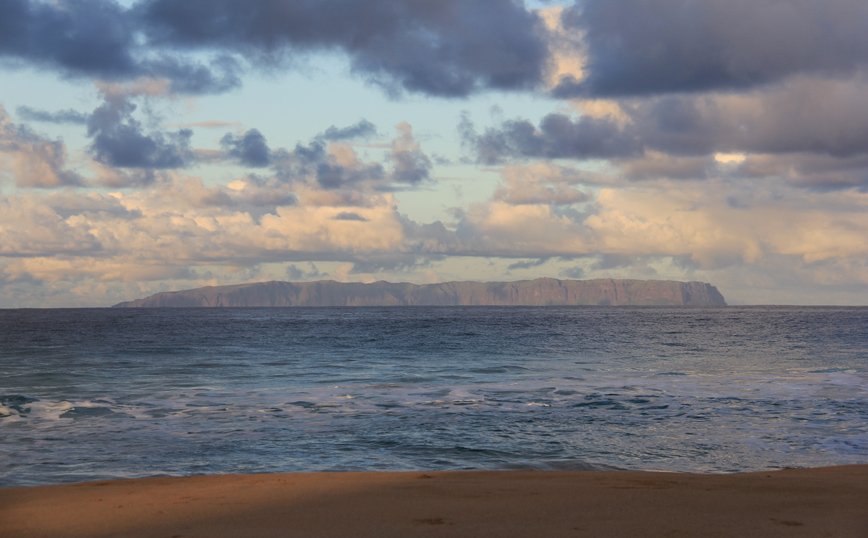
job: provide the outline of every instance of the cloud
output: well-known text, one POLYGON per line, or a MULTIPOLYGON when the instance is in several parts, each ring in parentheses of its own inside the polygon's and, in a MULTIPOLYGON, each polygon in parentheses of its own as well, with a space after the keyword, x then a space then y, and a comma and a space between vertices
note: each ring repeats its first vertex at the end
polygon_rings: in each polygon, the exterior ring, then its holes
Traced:
POLYGON ((621 102, 625 121, 608 116, 598 117, 583 115, 577 119, 558 112, 545 116, 538 127, 523 119, 507 121, 478 135, 466 117, 461 125, 462 134, 482 162, 495 163, 507 158, 569 158, 573 159, 610 158, 622 159, 641 156, 646 149, 677 155, 705 155, 736 152, 782 154, 802 152, 845 157, 868 152, 868 81, 860 77, 854 79, 834 80, 796 78, 781 84, 742 94, 673 95, 621 102))
POLYGON ((541 258, 564 255, 569 256, 593 254, 593 239, 589 229, 583 223, 547 204, 530 204, 514 205, 495 200, 487 203, 474 204, 462 215, 456 231, 463 252, 479 256, 494 256, 512 258, 541 258))
POLYGON ((742 94, 711 94, 700 96, 666 96, 625 103, 624 109, 630 122, 626 128, 634 130, 648 150, 641 160, 618 162, 625 174, 636 179, 659 177, 704 179, 715 175, 753 177, 784 177, 804 187, 831 188, 865 187, 868 183, 868 97, 868 82, 862 77, 832 80, 795 77, 785 82, 742 94), (739 159, 726 164, 715 157, 720 154, 736 154, 739 159))
POLYGON ((583 279, 586 273, 585 269, 579 266, 574 266, 561 271, 559 274, 559 276, 570 279, 583 279))
MULTIPOLYGON (((348 275, 400 274, 456 259, 503 257, 505 270, 532 270, 541 263, 564 276, 604 277, 641 276, 711 279, 722 286, 722 277, 747 300, 752 284, 734 284, 732 275, 782 271, 803 285, 822 286, 825 278, 841 287, 868 280, 865 206, 868 194, 851 191, 825 192, 798 191, 781 179, 766 180, 761 189, 748 180, 708 180, 704 183, 669 183, 659 180, 625 188, 603 187, 596 196, 586 195, 581 213, 549 202, 510 204, 498 199, 471 205, 449 228, 438 222, 423 224, 399 214, 393 194, 372 190, 352 192, 352 204, 340 205, 346 193, 316 188, 316 182, 288 185, 272 178, 246 176, 225 186, 204 184, 200 179, 167 172, 148 189, 127 194, 103 194, 66 190, 43 194, 0 197, 0 279, 6 282, 97 283, 150 282, 172 281, 187 287, 204 279, 234 282, 265 264, 290 264, 329 262, 347 264, 348 275), (750 209, 729 203, 734 197, 750 202, 750 209)), ((512 171, 519 180, 550 185, 580 186, 583 174, 566 170, 558 184, 557 167, 533 166, 512 171)))
POLYGON ((355 212, 341 212, 334 216, 333 219, 337 220, 358 221, 363 222, 367 222, 367 219, 355 212))
POLYGON ((410 123, 402 122, 395 126, 398 134, 391 147, 391 159, 393 167, 392 176, 392 181, 405 184, 416 185, 430 179, 431 161, 421 149, 420 145, 414 140, 410 123))
POLYGON ((183 168, 194 161, 194 155, 190 148, 192 133, 191 129, 181 129, 174 133, 146 132, 141 123, 132 116, 137 107, 127 95, 103 89, 104 103, 93 112, 88 120, 88 135, 92 140, 90 148, 96 161, 102 164, 122 168, 163 169, 183 168))
POLYGON ((71 109, 17 107, 18 125, 2 111, 0 133, 4 181, 18 186, 0 201, 0 279, 6 289, 67 289, 69 294, 104 289, 137 296, 142 290, 253 278, 316 277, 316 262, 334 278, 399 278, 426 269, 454 278, 469 274, 502 278, 512 270, 594 278, 644 277, 709 280, 740 292, 742 298, 801 296, 801 291, 784 292, 777 279, 795 288, 851 287, 868 283, 864 235, 868 185, 868 58, 864 28, 868 6, 854 0, 704 0, 582 0, 570 8, 529 9, 520 1, 312 0, 308 2, 219 0, 10 0, 0 3, 0 61, 5 68, 51 71, 64 78, 94 79, 102 101, 90 115, 71 109), (395 97, 409 93, 452 99, 511 91, 571 99, 552 104, 551 113, 475 126, 466 115, 458 128, 470 160, 498 169, 440 168, 460 160, 438 139, 434 155, 418 124, 399 123, 387 138, 367 119, 332 125, 312 138, 286 147, 271 146, 277 135, 241 123, 165 121, 167 110, 193 115, 197 100, 180 98, 237 88, 244 73, 313 68, 336 57, 356 76, 395 97), (85 125, 88 146, 71 149, 30 126, 85 125), (222 128, 210 147, 194 147, 193 127, 222 128), (230 162, 256 171, 229 178, 215 168, 230 162), (463 192, 462 207, 441 210, 452 187, 463 192), (435 215, 442 210, 450 217, 417 222, 413 212, 435 215), (189 175, 198 164, 205 177, 189 175))
POLYGON ((87 123, 89 116, 88 114, 79 112, 72 109, 68 109, 55 112, 34 109, 27 106, 20 106, 16 108, 16 114, 26 121, 34 121, 59 124, 79 124, 83 125, 87 123))
POLYGON ((585 116, 575 119, 561 113, 553 113, 544 117, 538 127, 523 119, 506 121, 496 128, 488 128, 482 135, 477 133, 466 116, 459 127, 465 144, 473 149, 479 161, 488 164, 496 164, 509 159, 590 159, 639 156, 645 150, 642 141, 634 130, 625 128, 610 117, 598 118, 585 116))
POLYGON ((378 162, 367 163, 360 160, 354 149, 347 142, 334 142, 327 144, 318 138, 306 145, 298 144, 291 150, 278 149, 273 152, 273 167, 277 179, 284 183, 294 185, 297 191, 308 197, 308 203, 314 203, 312 199, 318 199, 317 204, 326 205, 341 204, 353 197, 355 192, 371 190, 374 186, 382 184, 386 180, 385 168, 378 162))
POLYGON ((3 239, 0 249, 0 258, 11 258, 16 260, 43 259, 42 263, 50 263, 50 259, 60 256, 72 256, 89 257, 102 255, 103 246, 97 237, 85 226, 80 225, 85 221, 79 215, 96 214, 95 209, 101 205, 110 211, 105 216, 112 215, 114 219, 123 214, 114 208, 110 200, 103 204, 97 203, 85 196, 72 194, 56 194, 45 196, 27 194, 17 197, 0 197, 0 229, 3 239), (65 205, 71 199, 79 200, 78 209, 73 216, 65 205))
POLYGON ((68 76, 127 82, 142 77, 167 79, 173 93, 192 94, 220 93, 238 87, 244 70, 286 68, 313 54, 340 52, 350 60, 353 71, 393 95, 409 92, 445 97, 463 97, 485 90, 535 91, 561 77, 553 93, 559 97, 603 98, 715 91, 743 91, 785 81, 795 76, 846 78, 866 69, 868 44, 862 23, 868 15, 868 7, 858 0, 795 0, 783 3, 775 0, 666 0, 652 4, 641 0, 585 0, 570 8, 529 9, 515 0, 445 0, 434 4, 412 0, 383 0, 373 4, 364 0, 318 0, 300 3, 266 0, 253 4, 239 0, 140 0, 129 6, 113 0, 6 0, 0 8, 0 55, 8 64, 54 70, 68 76))
POLYGON ((238 74, 241 68, 237 60, 221 54, 206 65, 195 59, 185 59, 153 43, 141 43, 142 22, 135 14, 135 9, 129 10, 112 0, 60 0, 56 2, 37 0, 6 0, 0 4, 0 56, 25 65, 58 71, 67 76, 97 78, 106 80, 127 81, 142 77, 165 78, 171 81, 173 91, 179 93, 214 93, 228 90, 240 84, 238 74))
POLYGON ((494 192, 493 199, 515 205, 538 204, 567 205, 584 202, 590 199, 588 195, 573 186, 586 181, 586 175, 560 167, 543 163, 538 163, 533 165, 524 167, 514 166, 507 166, 501 171, 502 185, 494 192))
POLYGON ((375 280, 372 275, 385 272, 407 272, 428 267, 431 262, 431 257, 408 254, 389 253, 384 255, 376 255, 366 256, 364 260, 354 262, 347 272, 346 275, 368 275, 368 279, 361 280, 371 282, 375 280))
POLYGON ((338 141, 349 140, 359 138, 366 138, 377 134, 377 130, 375 125, 365 119, 362 119, 354 125, 342 128, 331 126, 317 138, 330 141, 338 141))
POLYGON ((541 85, 549 62, 548 31, 539 15, 515 0, 446 0, 434 3, 411 0, 317 0, 309 2, 260 1, 253 4, 239 0, 141 0, 130 5, 113 0, 7 0, 0 5, 0 56, 16 64, 57 71, 65 76, 127 82, 142 77, 168 79, 174 94, 201 94, 225 92, 241 85, 240 74, 251 67, 267 70, 283 68, 311 54, 339 52, 349 57, 353 71, 393 95, 410 92, 447 97, 463 97, 482 90, 531 90, 541 85))
MULTIPOLYGON (((757 236, 757 230, 750 229, 744 215, 724 204, 715 195, 714 200, 701 201, 701 191, 695 190, 667 193, 655 188, 627 190, 602 189, 596 200, 598 208, 595 214, 588 217, 584 224, 592 231, 596 251, 612 255, 651 256, 686 256, 705 269, 718 268, 759 259, 765 249, 757 236)), ((707 192, 706 197, 714 196, 707 192)))
POLYGON ((200 61, 180 58, 173 52, 160 54, 156 57, 142 63, 136 76, 142 76, 168 79, 171 83, 171 89, 173 93, 198 95, 203 94, 220 94, 237 88, 242 85, 240 76, 244 70, 244 65, 240 60, 230 55, 224 54, 211 58, 207 64, 200 61))
MULTIPOLYGON (((867 223, 863 208, 867 194, 851 192, 801 194, 780 180, 772 180, 773 188, 757 189, 747 180, 728 181, 716 180, 705 183, 654 183, 628 188, 602 188, 584 212, 561 212, 548 205, 507 205, 498 201, 472 205, 460 218, 456 233, 460 243, 449 247, 451 254, 543 259, 579 257, 596 261, 583 267, 589 278, 617 270, 626 275, 646 276, 662 270, 661 264, 674 266, 669 271, 689 279, 692 272, 731 274, 744 268, 765 266, 769 270, 779 264, 808 268, 818 264, 856 267, 868 252, 863 231, 867 223), (734 196, 751 200, 750 210, 729 203, 734 196)), ((854 273, 849 278, 851 283, 868 277, 868 273, 854 273)), ((515 268, 527 268, 525 261, 519 261, 515 268)), ((739 289, 751 289, 742 282, 739 289)), ((810 278, 818 278, 821 270, 810 278)))
POLYGON ((295 264, 288 264, 285 271, 286 278, 290 281, 306 281, 316 279, 326 275, 322 275, 314 263, 309 263, 309 272, 298 268, 295 264))
POLYGON ((166 125, 167 128, 195 128, 218 129, 233 128, 240 129, 242 125, 240 122, 233 122, 214 120, 209 121, 189 122, 166 125))
POLYGON ((272 161, 271 151, 267 144, 265 137, 256 129, 250 129, 241 136, 237 136, 230 133, 225 135, 220 142, 229 157, 235 159, 243 165, 250 167, 265 167, 270 165, 272 161))
POLYGON ((650 147, 664 152, 687 155, 740 152, 780 154, 795 153, 811 153, 845 157, 868 152, 868 82, 862 77, 829 80, 797 77, 780 84, 741 94, 711 94, 700 96, 676 95, 647 99, 627 104, 625 109, 644 142, 650 147))
MULTIPOLYGON (((334 191, 345 204, 355 191, 368 193, 418 187, 430 181, 431 160, 413 137, 412 128, 406 121, 396 125, 397 134, 389 146, 389 154, 381 161, 363 161, 349 142, 339 139, 326 143, 322 134, 306 145, 298 143, 293 150, 274 150, 272 164, 278 178, 288 183, 305 184, 311 189, 308 194, 321 200, 332 198, 323 205, 329 205, 337 199, 321 191, 334 191)), ((368 132, 369 128, 363 121, 349 129, 359 132, 368 132)))
POLYGON ((354 70, 391 91, 404 90, 448 97, 464 96, 484 88, 511 90, 532 88, 540 82, 547 56, 544 29, 537 15, 512 0, 483 0, 472 2, 449 0, 434 3, 411 0, 384 0, 373 3, 363 0, 319 0, 301 3, 290 3, 268 0, 252 4, 238 0, 190 0, 180 3, 169 0, 145 0, 136 5, 135 12, 143 23, 150 42, 172 45, 176 50, 217 50, 240 53, 253 60, 267 63, 291 54, 339 49, 350 56, 354 70))
POLYGON ((0 104, 0 153, 10 155, 12 160, 12 174, 18 187, 55 188, 65 186, 79 186, 84 184, 83 178, 77 173, 68 169, 66 165, 67 153, 66 148, 61 140, 49 140, 39 135, 24 125, 13 124, 4 108, 0 104))
POLYGON ((747 178, 763 179, 774 178, 784 178, 798 186, 819 190, 833 190, 857 187, 863 190, 868 186, 868 154, 845 158, 837 158, 827 155, 809 155, 791 154, 789 155, 748 155, 735 169, 734 173, 747 178))
POLYGON ((864 30, 864 22, 868 16, 868 5, 858 0, 795 0, 784 2, 773 0, 665 0, 654 2, 639 0, 584 0, 566 12, 562 19, 568 28, 583 35, 583 54, 586 58, 581 79, 566 77, 554 91, 557 96, 614 97, 723 90, 745 90, 783 81, 795 75, 848 76, 868 66, 868 35, 864 30))
POLYGON ((257 214, 251 210, 248 187, 238 190, 205 185, 198 179, 172 175, 167 183, 157 183, 150 189, 126 195, 117 193, 109 195, 64 193, 53 196, 16 196, 0 198, 0 231, 4 236, 0 257, 6 278, 19 279, 25 275, 49 282, 85 278, 97 278, 103 281, 124 281, 198 278, 192 268, 216 265, 223 267, 253 267, 263 262, 303 260, 312 258, 357 261, 372 253, 391 252, 402 243, 403 228, 390 195, 377 195, 364 207, 304 207, 275 200, 266 213, 257 214), (351 213, 359 218, 346 218, 351 213))
POLYGON ((296 195, 284 184, 269 180, 263 180, 251 175, 231 182, 228 186, 216 185, 205 185, 201 178, 180 175, 173 172, 165 172, 159 181, 151 185, 152 193, 141 193, 137 196, 125 198, 124 201, 140 203, 143 208, 152 204, 166 204, 170 198, 179 212, 186 207, 214 212, 224 210, 245 213, 255 222, 264 214, 272 212, 278 207, 295 205, 298 201, 296 195))
POLYGON ((507 269, 511 271, 514 270, 525 269, 529 269, 541 266, 547 263, 551 258, 541 258, 536 260, 523 261, 510 264, 507 269))
POLYGON ((465 145, 479 162, 490 164, 528 160, 567 159, 576 160, 607 159, 624 177, 642 180, 659 178, 700 180, 735 175, 750 177, 786 176, 801 186, 823 188, 843 188, 868 185, 864 156, 868 155, 868 79, 862 76, 838 79, 809 78, 797 76, 780 83, 740 93, 679 94, 618 100, 619 116, 584 114, 577 118, 563 113, 549 114, 536 126, 526 119, 505 121, 478 134, 468 117, 464 117, 459 127, 465 145), (724 162, 716 158, 720 154, 738 155, 737 161, 724 162))
POLYGON ((361 163, 350 147, 342 144, 334 144, 330 146, 329 156, 316 165, 316 180, 319 187, 333 190, 345 188, 364 188, 365 184, 378 182, 385 177, 383 167, 378 163, 361 163))
POLYGON ((632 180, 672 179, 683 180, 704 180, 726 172, 713 155, 690 156, 685 157, 653 151, 648 151, 642 157, 620 161, 619 168, 622 176, 632 180))
POLYGON ((19 58, 42 66, 59 67, 68 72, 86 74, 91 76, 108 77, 132 74, 136 69, 136 62, 131 52, 134 47, 135 34, 133 25, 121 7, 115 2, 100 0, 85 0, 50 2, 26 0, 5 0, 0 7, 0 54, 19 58))

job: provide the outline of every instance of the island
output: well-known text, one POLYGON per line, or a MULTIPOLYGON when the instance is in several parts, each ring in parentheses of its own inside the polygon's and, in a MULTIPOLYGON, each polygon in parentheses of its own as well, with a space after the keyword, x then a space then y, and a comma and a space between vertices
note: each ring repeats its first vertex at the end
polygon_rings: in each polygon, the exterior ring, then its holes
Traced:
POLYGON ((187 290, 158 293, 144 298, 117 304, 114 308, 217 307, 333 307, 416 306, 575 306, 581 305, 608 306, 726 306, 725 299, 715 286, 708 283, 648 280, 602 279, 588 280, 561 280, 550 278, 509 282, 449 282, 421 285, 381 281, 372 283, 349 283, 330 280, 311 282, 290 282, 272 281, 223 286, 210 286, 187 290))

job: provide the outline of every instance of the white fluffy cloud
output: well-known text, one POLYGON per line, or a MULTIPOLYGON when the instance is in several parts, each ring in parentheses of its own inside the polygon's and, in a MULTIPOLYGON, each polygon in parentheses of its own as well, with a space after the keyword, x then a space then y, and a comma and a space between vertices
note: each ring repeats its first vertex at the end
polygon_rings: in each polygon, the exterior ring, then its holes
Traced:
MULTIPOLYGON (((542 262, 524 265, 543 271, 580 263, 586 277, 627 275, 644 267, 645 276, 703 277, 717 281, 730 280, 726 275, 775 271, 805 279, 814 286, 857 284, 868 281, 868 248, 863 231, 868 228, 868 195, 851 191, 807 194, 780 181, 764 189, 720 179, 699 183, 660 181, 598 185, 582 183, 582 177, 597 177, 565 168, 534 165, 503 169, 503 182, 487 202, 470 205, 452 225, 417 223, 401 214, 393 193, 373 191, 358 193, 350 205, 337 193, 305 182, 291 202, 258 214, 247 202, 249 188, 261 192, 270 188, 240 179, 230 187, 204 185, 200 179, 176 174, 149 189, 126 193, 63 192, 6 196, 0 199, 0 279, 11 293, 15 284, 41 282, 47 287, 89 289, 101 283, 118 294, 130 293, 129 285, 146 282, 228 283, 254 274, 263 265, 309 261, 350 263, 331 277, 400 277, 402 271, 422 271, 416 279, 428 279, 424 272, 445 264, 453 257, 556 260, 547 268, 542 262)), ((752 293, 746 281, 727 290, 732 301, 749 301, 752 293)))
POLYGON ((7 165, 7 173, 13 177, 15 184, 19 187, 53 188, 62 186, 82 184, 82 176, 66 168, 67 149, 61 140, 50 140, 36 133, 24 125, 15 125, 4 108, 0 103, 0 162, 7 165))

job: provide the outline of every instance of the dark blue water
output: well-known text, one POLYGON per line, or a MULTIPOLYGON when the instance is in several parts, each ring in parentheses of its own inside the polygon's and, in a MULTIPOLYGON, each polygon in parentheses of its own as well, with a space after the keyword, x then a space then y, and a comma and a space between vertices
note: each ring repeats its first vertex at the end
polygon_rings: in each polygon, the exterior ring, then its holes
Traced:
POLYGON ((868 308, 772 307, 685 308, 643 307, 401 307, 393 308, 0 310, 0 486, 34 485, 108 478, 206 473, 515 468, 614 468, 724 472, 868 462, 868 308))

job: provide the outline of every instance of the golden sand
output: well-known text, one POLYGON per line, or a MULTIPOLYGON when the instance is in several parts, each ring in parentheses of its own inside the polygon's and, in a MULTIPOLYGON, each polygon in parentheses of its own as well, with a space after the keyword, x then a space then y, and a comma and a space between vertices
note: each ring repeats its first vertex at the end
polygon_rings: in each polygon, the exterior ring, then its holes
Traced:
POLYGON ((321 473, 205 476, 124 480, 37 487, 0 489, 0 538, 197 537, 407 537, 440 536, 471 537, 764 537, 868 537, 868 465, 724 475, 632 472, 539 471, 487 471, 371 473, 321 473))

